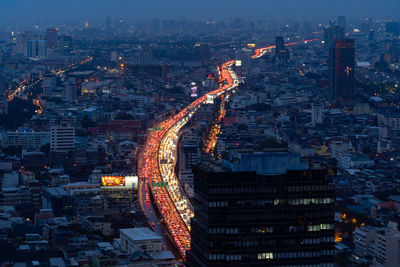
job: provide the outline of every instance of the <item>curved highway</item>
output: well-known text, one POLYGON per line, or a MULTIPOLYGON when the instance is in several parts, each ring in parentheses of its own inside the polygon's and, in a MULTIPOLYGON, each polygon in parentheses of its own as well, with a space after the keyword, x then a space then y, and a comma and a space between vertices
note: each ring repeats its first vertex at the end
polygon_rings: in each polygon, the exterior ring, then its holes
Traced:
POLYGON ((236 63, 232 60, 225 63, 218 69, 219 75, 220 87, 219 88, 204 95, 193 102, 187 107, 177 114, 166 120, 159 123, 155 128, 157 131, 150 132, 143 152, 144 166, 140 173, 140 177, 143 179, 145 188, 149 188, 145 192, 145 198, 149 206, 150 198, 149 194, 151 193, 168 231, 184 260, 186 256, 186 251, 190 249, 190 220, 194 215, 192 207, 186 195, 183 191, 175 174, 174 169, 176 162, 176 152, 179 133, 181 129, 189 120, 200 106, 206 101, 207 97, 217 97, 237 87, 241 80, 231 68, 236 63))
MULTIPOLYGON (((232 60, 217 67, 219 77, 220 87, 219 88, 204 95, 193 102, 183 110, 168 119, 157 124, 154 129, 156 130, 149 133, 144 149, 141 162, 144 166, 139 167, 139 174, 141 182, 139 191, 144 191, 144 198, 147 206, 150 206, 151 198, 150 193, 154 200, 154 203, 161 214, 162 220, 169 235, 171 236, 183 259, 186 259, 186 251, 190 249, 190 220, 194 215, 192 206, 181 186, 176 176, 175 171, 179 133, 201 105, 206 102, 207 97, 211 97, 216 98, 236 88, 242 80, 232 69, 236 61, 232 60)), ((252 58, 257 58, 261 57, 272 50, 276 46, 269 46, 262 48, 256 49, 252 58)), ((317 39, 303 41, 304 43, 317 40, 317 39)), ((297 44, 295 43, 284 44, 287 46, 297 44)))

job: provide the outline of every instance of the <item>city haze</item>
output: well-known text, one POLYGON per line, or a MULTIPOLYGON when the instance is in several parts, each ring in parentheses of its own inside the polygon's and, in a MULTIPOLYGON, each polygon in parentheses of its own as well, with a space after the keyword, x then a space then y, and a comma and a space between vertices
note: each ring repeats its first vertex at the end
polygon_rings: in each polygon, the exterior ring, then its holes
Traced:
POLYGON ((167 1, 157 0, 119 0, 115 1, 105 0, 85 0, 81 1, 73 0, 60 0, 56 1, 44 0, 33 1, 29 0, 2 0, 0 4, 0 25, 41 23, 47 21, 53 24, 62 23, 67 21, 74 22, 85 20, 98 21, 105 16, 117 16, 132 21, 158 18, 175 19, 194 19, 199 20, 204 19, 225 20, 240 17, 255 19, 286 20, 301 20, 316 21, 343 15, 347 16, 354 20, 370 17, 380 19, 396 18, 400 9, 400 2, 396 0, 343 0, 333 1, 305 0, 301 1, 297 0, 266 1, 254 0, 245 1, 237 0, 220 0, 214 1, 210 0, 196 1, 171 0, 167 1))

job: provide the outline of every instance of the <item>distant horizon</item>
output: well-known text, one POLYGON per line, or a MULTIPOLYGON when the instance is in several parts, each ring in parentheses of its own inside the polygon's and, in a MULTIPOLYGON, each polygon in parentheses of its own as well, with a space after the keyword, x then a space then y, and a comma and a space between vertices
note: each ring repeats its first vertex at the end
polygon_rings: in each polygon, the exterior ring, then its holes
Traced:
POLYGON ((238 17, 257 20, 267 20, 280 22, 299 21, 308 21, 314 23, 326 23, 330 20, 342 15, 346 17, 347 21, 360 21, 368 17, 381 20, 396 20, 400 18, 400 0, 337 0, 333 3, 321 0, 246 0, 201 0, 196 1, 190 0, 96 0, 52 0, 1 0, 0 5, 0 27, 21 26, 26 26, 45 23, 55 25, 65 24, 69 21, 78 24, 85 20, 94 23, 104 22, 104 17, 120 18, 129 22, 142 21, 148 21, 156 18, 195 21, 203 21, 207 19, 218 21, 228 21, 238 17))

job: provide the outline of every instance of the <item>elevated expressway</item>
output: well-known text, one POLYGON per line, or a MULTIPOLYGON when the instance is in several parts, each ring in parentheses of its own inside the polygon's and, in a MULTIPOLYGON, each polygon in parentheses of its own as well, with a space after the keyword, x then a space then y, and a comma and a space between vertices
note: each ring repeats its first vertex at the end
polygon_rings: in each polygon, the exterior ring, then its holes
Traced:
MULTIPOLYGON (((219 88, 204 95, 193 102, 177 114, 155 125, 156 131, 149 132, 142 156, 144 165, 139 171, 139 175, 142 181, 144 188, 146 203, 150 206, 150 193, 153 198, 156 206, 161 215, 162 219, 173 242, 184 260, 186 257, 186 251, 190 249, 190 221, 194 214, 192 206, 181 186, 174 170, 176 165, 177 145, 180 131, 192 117, 201 106, 210 97, 216 98, 236 88, 242 80, 232 69, 236 61, 232 60, 223 64, 217 68, 219 76, 220 87, 219 88)), ((272 50, 276 46, 270 46, 262 48, 256 49, 252 59, 261 57, 272 50)), ((317 39, 303 41, 305 43, 317 40, 317 39)), ((297 43, 290 43, 285 46, 294 45, 297 43)))

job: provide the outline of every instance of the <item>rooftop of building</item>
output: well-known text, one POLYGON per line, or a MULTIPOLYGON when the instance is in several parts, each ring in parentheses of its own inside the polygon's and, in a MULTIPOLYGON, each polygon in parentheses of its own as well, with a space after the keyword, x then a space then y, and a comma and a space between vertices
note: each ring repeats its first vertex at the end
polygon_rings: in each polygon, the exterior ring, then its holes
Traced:
POLYGON ((148 228, 143 227, 140 227, 136 228, 132 228, 120 229, 120 233, 125 235, 126 236, 130 239, 134 241, 156 240, 160 240, 163 238, 159 236, 159 235, 152 231, 148 228))
POLYGON ((302 160, 300 154, 291 153, 283 148, 274 148, 261 151, 257 151, 246 149, 232 150, 221 160, 221 164, 226 171, 235 172, 255 172, 260 175, 274 175, 286 173, 289 170, 308 170, 309 166, 308 162, 302 160))

